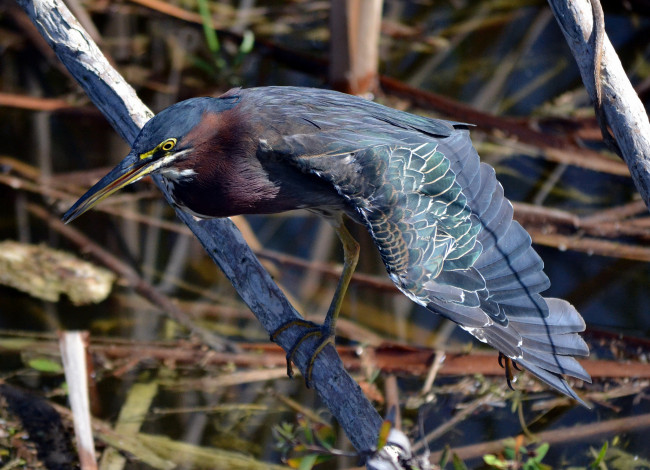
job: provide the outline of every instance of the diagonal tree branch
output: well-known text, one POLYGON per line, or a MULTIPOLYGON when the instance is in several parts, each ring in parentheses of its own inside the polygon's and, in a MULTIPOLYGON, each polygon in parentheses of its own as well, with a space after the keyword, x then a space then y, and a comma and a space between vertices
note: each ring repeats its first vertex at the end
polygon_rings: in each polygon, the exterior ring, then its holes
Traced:
POLYGON ((594 18, 599 19, 599 0, 549 0, 550 6, 576 60, 586 89, 594 103, 601 104, 607 123, 601 123, 601 127, 609 125, 619 146, 623 158, 629 168, 636 187, 645 202, 646 206, 650 209, 650 123, 644 107, 633 88, 612 45, 604 31, 600 34, 598 28, 594 28, 594 18), (596 57, 598 50, 602 50, 602 57, 596 57), (593 68, 600 63, 599 71, 593 68))
MULTIPOLYGON (((20 4, 63 63, 115 129, 130 144, 153 113, 140 101, 133 89, 111 65, 63 3, 58 0, 19 0, 20 4)), ((281 325, 299 316, 248 247, 240 233, 228 218, 197 221, 190 215, 177 211, 177 215, 192 230, 208 253, 229 279, 242 298, 268 332, 273 332, 281 325)), ((325 404, 338 421, 357 450, 366 451, 374 447, 382 420, 353 379, 347 374, 334 348, 329 345, 316 359, 312 375, 314 387, 325 404)), ((305 340, 296 352, 294 361, 301 371, 305 372, 314 341, 305 340)), ((277 338, 278 344, 287 350, 296 342, 301 330, 297 328, 289 328, 277 338)), ((171 201, 159 179, 155 181, 167 199, 171 201)))

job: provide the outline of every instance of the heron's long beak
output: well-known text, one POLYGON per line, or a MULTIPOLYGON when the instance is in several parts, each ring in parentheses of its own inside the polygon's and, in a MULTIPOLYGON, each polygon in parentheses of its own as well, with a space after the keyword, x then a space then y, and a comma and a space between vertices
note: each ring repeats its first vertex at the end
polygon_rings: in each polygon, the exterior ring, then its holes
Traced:
POLYGON ((136 181, 150 173, 154 168, 151 161, 143 161, 136 155, 131 153, 112 170, 91 188, 66 212, 62 218, 63 222, 67 223, 73 220, 93 207, 101 201, 122 188, 136 181))

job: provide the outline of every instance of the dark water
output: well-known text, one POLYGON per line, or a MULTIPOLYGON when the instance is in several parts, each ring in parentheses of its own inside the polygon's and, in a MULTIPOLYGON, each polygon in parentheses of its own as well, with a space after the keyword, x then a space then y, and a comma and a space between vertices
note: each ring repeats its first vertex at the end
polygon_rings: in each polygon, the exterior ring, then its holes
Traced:
MULTIPOLYGON (((383 32, 381 46, 381 73, 493 113, 512 116, 583 115, 591 112, 577 69, 555 21, 544 2, 387 2, 385 6, 384 25, 402 25, 404 36, 383 32)), ((182 98, 225 91, 229 86, 291 85, 326 86, 322 76, 254 51, 235 65, 234 43, 224 43, 226 67, 215 68, 199 27, 117 4, 107 7, 95 6, 93 16, 118 64, 150 106, 156 111, 182 98)), ((74 226, 135 268, 165 292, 186 301, 202 301, 241 309, 238 318, 221 318, 214 329, 247 341, 266 341, 266 334, 243 308, 233 290, 191 237, 145 226, 95 211, 75 221, 74 226)), ((240 451, 272 463, 279 460, 270 428, 283 421, 295 422, 295 413, 283 408, 271 392, 289 396, 311 410, 322 406, 301 381, 286 378, 206 391, 188 384, 183 392, 163 386, 153 406, 167 408, 239 403, 267 405, 267 412, 184 413, 147 419, 143 430, 202 445, 240 451)), ((617 358, 617 353, 592 330, 643 339, 650 338, 650 270, 647 263, 537 246, 553 285, 546 295, 568 299, 583 313, 595 358, 617 358)), ((1 107, 0 153, 55 174, 114 165, 129 149, 90 105, 85 108, 51 113, 1 107)), ((93 307, 75 307, 65 299, 55 303, 38 301, 9 287, 0 287, 0 328, 40 332, 61 329, 89 329, 93 336, 148 341, 172 338, 180 334, 122 283, 108 300, 93 307)), ((246 15, 225 4, 224 25, 252 29, 258 37, 325 59, 327 52, 327 4, 306 2, 258 2, 259 11, 246 15)), ((352 286, 343 314, 388 339, 431 347, 447 331, 442 321, 392 293, 352 286)), ((0 78, 3 93, 83 100, 83 96, 52 63, 47 61, 9 17, 0 19, 5 36, 0 78)), ((263 247, 310 260, 340 262, 340 250, 332 231, 321 222, 305 214, 247 218, 263 247)), ((583 216, 628 202, 636 196, 631 179, 568 166, 543 204, 583 216)), ((473 135, 483 159, 495 165, 508 198, 530 203, 557 165, 503 143, 478 130, 473 135)), ((0 185, 0 237, 80 252, 77 248, 24 211, 25 201, 44 203, 60 214, 68 203, 0 185)), ((521 433, 520 422, 509 401, 495 400, 430 444, 432 450, 503 438, 521 433)), ((648 81, 648 18, 605 4, 608 32, 634 85, 648 81)), ((216 368, 159 369, 146 361, 117 378, 110 370, 98 380, 99 418, 114 420, 132 383, 170 374, 181 388, 184 380, 223 372, 216 368)), ((557 409, 530 427, 535 432, 650 413, 647 398, 635 393, 589 411, 576 407, 557 409)), ((278 268, 273 274, 302 305, 303 311, 325 313, 335 282, 299 268, 278 268)), ((612 433, 565 444, 553 444, 544 462, 555 468, 586 465, 593 460, 588 447, 598 448, 615 437, 612 433)), ((15 353, 0 353, 1 371, 22 386, 44 392, 60 386, 62 376, 42 377, 34 372, 24 373, 24 361, 15 353)), ((460 397, 442 392, 433 404, 404 414, 413 423, 422 417, 426 433, 457 414, 460 397)), ((646 431, 618 433, 617 449, 649 459, 646 431)), ((360 271, 383 276, 383 268, 367 236, 356 230, 363 243, 360 271)), ((155 197, 127 207, 173 222, 173 212, 155 197)), ((417 392, 423 380, 404 377, 400 382, 403 399, 417 392)), ((472 339, 455 329, 445 343, 451 348, 462 348, 472 339)), ((524 416, 529 422, 540 413, 524 404, 524 416)), ((455 378, 441 377, 435 385, 441 387, 458 382, 455 378)), ((596 391, 619 384, 600 381, 593 386, 596 391)), ((472 459, 469 466, 480 466, 480 459, 472 459)))

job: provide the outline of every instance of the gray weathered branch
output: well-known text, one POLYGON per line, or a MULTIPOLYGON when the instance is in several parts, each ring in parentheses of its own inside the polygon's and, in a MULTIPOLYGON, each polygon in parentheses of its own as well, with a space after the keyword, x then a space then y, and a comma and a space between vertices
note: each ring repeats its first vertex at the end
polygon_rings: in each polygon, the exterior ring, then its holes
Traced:
MULTIPOLYGON (((58 0, 19 0, 20 4, 60 59, 121 136, 131 143, 152 114, 118 72, 113 68, 67 8, 58 0)), ((299 316, 248 247, 240 233, 228 219, 197 220, 177 210, 177 215, 193 231, 208 253, 224 272, 240 295, 267 331, 273 332, 281 325, 299 316)), ((363 394, 359 386, 347 373, 333 347, 329 346, 316 359, 313 371, 313 385, 323 401, 341 425, 357 450, 361 451, 370 449, 376 444, 381 418, 363 394)), ((313 342, 307 339, 297 351, 294 362, 304 374, 313 342)), ((289 328, 278 337, 278 342, 286 351, 294 344, 300 332, 300 328, 289 328)), ((172 201, 159 181, 155 180, 168 201, 172 201)))
MULTIPOLYGON (((646 206, 650 208, 650 125, 647 114, 642 103, 634 90, 608 37, 603 34, 603 52, 600 73, 602 96, 602 106, 607 122, 613 133, 626 163, 629 168, 636 187, 645 202, 646 206)), ((549 0, 549 4, 578 64, 584 85, 593 102, 597 102, 597 96, 594 84, 594 44, 591 40, 594 18, 590 0, 549 0)))

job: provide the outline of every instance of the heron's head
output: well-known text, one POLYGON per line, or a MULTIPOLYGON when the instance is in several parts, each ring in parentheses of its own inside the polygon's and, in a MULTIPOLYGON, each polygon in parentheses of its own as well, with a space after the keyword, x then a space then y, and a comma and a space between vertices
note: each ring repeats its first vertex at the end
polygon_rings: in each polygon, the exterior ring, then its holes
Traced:
POLYGON ((122 188, 137 181, 147 175, 159 173, 171 179, 190 178, 194 176, 191 159, 195 156, 194 150, 201 144, 205 144, 218 129, 210 122, 210 118, 234 107, 238 99, 237 95, 229 94, 219 98, 193 98, 173 105, 160 112, 145 124, 135 141, 129 154, 114 168, 83 195, 63 216, 63 222, 68 223, 93 207, 101 201, 122 188))

